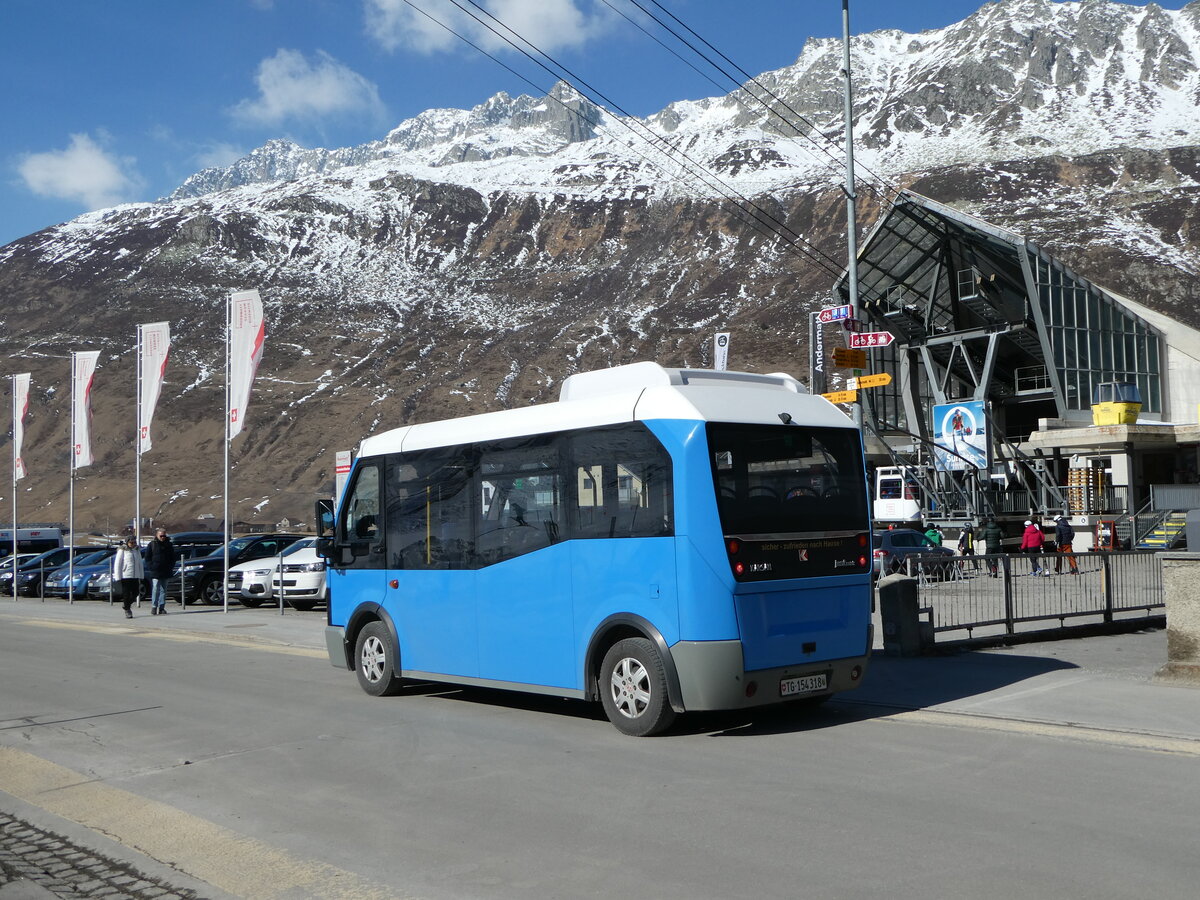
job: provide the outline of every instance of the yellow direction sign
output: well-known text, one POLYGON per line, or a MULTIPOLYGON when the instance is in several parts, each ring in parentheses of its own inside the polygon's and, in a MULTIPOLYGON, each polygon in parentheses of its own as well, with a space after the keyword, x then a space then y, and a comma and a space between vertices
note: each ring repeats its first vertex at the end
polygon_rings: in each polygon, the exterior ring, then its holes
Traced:
POLYGON ((857 398, 857 392, 854 390, 841 391, 825 393, 821 395, 826 399, 833 403, 848 403, 855 402, 857 398))
POLYGON ((852 368, 864 368, 867 363, 865 350, 854 350, 844 347, 835 347, 833 350, 833 360, 835 366, 852 368))
POLYGON ((893 377, 887 372, 883 373, 878 373, 847 379, 847 386, 856 390, 887 385, 891 383, 893 377))

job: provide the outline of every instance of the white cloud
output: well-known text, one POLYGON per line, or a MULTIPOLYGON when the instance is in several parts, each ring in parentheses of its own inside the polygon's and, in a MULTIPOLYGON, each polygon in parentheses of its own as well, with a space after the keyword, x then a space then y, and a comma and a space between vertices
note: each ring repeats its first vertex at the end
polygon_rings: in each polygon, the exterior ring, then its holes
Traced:
MULTIPOLYGON (((463 46, 459 39, 433 20, 438 20, 488 51, 512 50, 504 38, 512 36, 503 27, 482 14, 475 13, 493 28, 497 34, 467 15, 448 0, 413 0, 429 16, 424 15, 402 0, 363 0, 368 34, 387 50, 403 47, 430 54, 463 46)), ((485 0, 482 5, 505 25, 540 49, 550 53, 581 45, 605 33, 611 24, 611 16, 595 11, 587 12, 580 0, 485 0)))
POLYGON ((246 124, 276 126, 290 120, 311 123, 342 116, 366 114, 376 119, 383 119, 385 111, 376 86, 323 51, 310 61, 298 50, 279 49, 275 55, 261 61, 255 80, 259 91, 259 97, 242 101, 232 109, 233 116, 246 124))
POLYGON ((69 148, 25 155, 19 163, 17 169, 27 188, 37 195, 79 203, 89 211, 115 205, 133 199, 144 183, 134 168, 133 158, 121 158, 107 151, 87 134, 73 134, 69 148))

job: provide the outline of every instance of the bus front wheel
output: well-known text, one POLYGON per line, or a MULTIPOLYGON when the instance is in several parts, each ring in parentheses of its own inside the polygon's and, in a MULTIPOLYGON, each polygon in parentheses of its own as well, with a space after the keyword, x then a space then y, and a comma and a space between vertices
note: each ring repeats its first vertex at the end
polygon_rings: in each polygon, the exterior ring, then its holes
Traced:
POLYGON ((397 654, 386 626, 381 621, 367 623, 359 633, 355 647, 355 668, 359 684, 366 693, 373 696, 392 696, 401 689, 402 680, 397 674, 397 654))
POLYGON ((665 730, 674 720, 675 714, 668 701, 666 676, 663 663, 655 647, 649 640, 640 637, 623 639, 612 646, 605 655, 601 667, 598 687, 606 714, 613 725, 622 733, 633 736, 649 736, 665 730))

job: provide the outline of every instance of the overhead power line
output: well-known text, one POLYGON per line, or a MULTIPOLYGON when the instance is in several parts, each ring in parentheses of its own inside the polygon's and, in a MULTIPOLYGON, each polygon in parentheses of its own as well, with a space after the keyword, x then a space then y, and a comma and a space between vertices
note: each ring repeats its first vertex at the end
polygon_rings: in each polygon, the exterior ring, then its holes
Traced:
POLYGON ((690 176, 735 204, 760 225, 766 227, 775 238, 780 238, 836 277, 840 276, 841 266, 838 261, 810 242, 784 222, 733 187, 724 182, 680 147, 657 133, 614 100, 510 27, 498 17, 472 0, 464 0, 467 4, 504 30, 504 35, 457 0, 448 1, 554 78, 570 83, 578 92, 599 106, 610 108, 619 114, 618 122, 658 151, 678 162, 690 176))
MULTIPOLYGON (((736 87, 731 96, 740 103, 737 93, 743 90, 767 111, 794 132, 793 136, 806 139, 837 165, 844 165, 845 158, 841 150, 822 132, 821 128, 791 106, 768 87, 714 46, 656 0, 649 1, 743 76, 738 79, 651 11, 638 0, 628 0, 672 36, 728 79, 736 87), (808 128, 808 134, 763 98, 746 87, 748 83, 756 87, 808 128)), ((870 176, 867 186, 882 200, 899 193, 899 189, 860 163, 854 167, 870 176)), ((609 0, 601 0, 611 7, 609 0)))
MULTIPOLYGON (((719 191, 722 197, 734 205, 729 209, 738 219, 772 241, 782 241, 784 248, 821 268, 836 278, 841 275, 837 261, 803 239, 800 235, 783 225, 790 236, 779 229, 780 222, 753 204, 753 210, 744 209, 730 196, 718 190, 720 181, 701 167, 698 173, 716 182, 716 186, 709 182, 709 188, 719 191)), ((576 117, 616 139, 615 135, 597 119, 590 118, 552 95, 550 91, 501 61, 495 56, 410 0, 403 0, 407 5, 493 61, 576 117)), ((647 128, 653 140, 648 139, 631 126, 626 118, 616 117, 617 121, 654 149, 671 159, 672 155, 680 151, 647 128)), ((569 79, 555 73, 511 40, 505 38, 453 0, 454 5, 554 76, 569 83, 569 79)), ((631 150, 686 188, 692 187, 633 145, 628 145, 631 150)), ((693 194, 699 199, 707 201, 712 198, 692 188, 693 194)), ((696 171, 684 166, 690 176, 696 179, 696 171)))

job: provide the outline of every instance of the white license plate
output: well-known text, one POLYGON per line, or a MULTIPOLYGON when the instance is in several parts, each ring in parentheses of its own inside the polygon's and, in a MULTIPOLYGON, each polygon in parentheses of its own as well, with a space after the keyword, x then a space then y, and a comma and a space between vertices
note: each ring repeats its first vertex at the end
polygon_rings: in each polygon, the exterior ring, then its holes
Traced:
POLYGON ((827 674, 823 673, 812 675, 782 679, 780 683, 780 696, 790 696, 827 690, 827 674))

